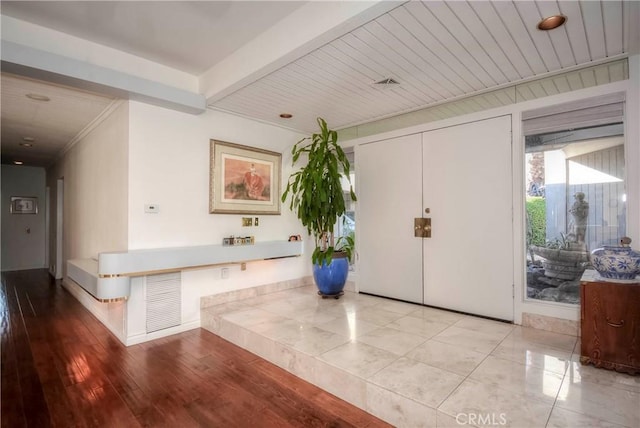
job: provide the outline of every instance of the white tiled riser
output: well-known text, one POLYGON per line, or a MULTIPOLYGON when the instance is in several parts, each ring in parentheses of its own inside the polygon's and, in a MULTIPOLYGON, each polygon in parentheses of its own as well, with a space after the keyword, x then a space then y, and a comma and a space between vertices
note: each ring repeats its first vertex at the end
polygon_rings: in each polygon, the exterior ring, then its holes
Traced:
MULTIPOLYGON (((312 286, 293 288, 268 294, 265 290, 243 293, 254 296, 232 302, 228 296, 216 299, 226 302, 202 308, 202 327, 396 426, 407 427, 494 426, 533 427, 636 427, 640 425, 640 378, 583 366, 579 362, 579 345, 576 337, 512 325, 406 303, 348 292, 340 300, 319 298, 312 286)), ((217 301, 208 300, 206 306, 217 301)))

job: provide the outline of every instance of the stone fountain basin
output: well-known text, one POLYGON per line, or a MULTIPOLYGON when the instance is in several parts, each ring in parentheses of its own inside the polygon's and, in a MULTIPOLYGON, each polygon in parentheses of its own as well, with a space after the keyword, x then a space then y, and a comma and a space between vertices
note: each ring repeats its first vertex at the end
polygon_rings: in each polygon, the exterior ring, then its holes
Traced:
POLYGON ((589 253, 582 250, 574 250, 547 248, 548 247, 531 246, 533 253, 544 259, 542 263, 544 268, 544 273, 546 277, 568 280, 572 280, 580 277, 584 271, 589 261, 589 253))
POLYGON ((584 263, 589 261, 589 253, 586 251, 559 249, 535 246, 532 246, 531 249, 533 253, 548 260, 567 262, 584 263))

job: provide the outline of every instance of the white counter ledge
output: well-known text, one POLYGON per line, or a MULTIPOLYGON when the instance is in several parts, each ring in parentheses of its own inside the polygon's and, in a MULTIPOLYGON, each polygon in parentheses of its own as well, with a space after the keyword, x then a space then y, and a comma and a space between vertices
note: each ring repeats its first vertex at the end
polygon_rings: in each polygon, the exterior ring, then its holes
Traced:
POLYGON ((97 262, 93 259, 84 259, 68 260, 67 265, 68 276, 99 300, 126 299, 131 291, 129 277, 140 276, 218 265, 247 263, 251 261, 298 256, 303 253, 303 243, 299 241, 268 241, 247 245, 228 246, 213 245, 132 250, 128 251, 99 253, 97 262))

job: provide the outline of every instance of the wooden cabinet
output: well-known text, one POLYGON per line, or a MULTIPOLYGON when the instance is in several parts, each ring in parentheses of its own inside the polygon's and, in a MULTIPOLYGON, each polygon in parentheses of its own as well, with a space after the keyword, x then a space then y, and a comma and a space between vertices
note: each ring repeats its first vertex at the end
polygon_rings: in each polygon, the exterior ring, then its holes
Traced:
POLYGON ((632 374, 640 374, 640 283, 632 284, 626 284, 596 281, 581 281, 581 363, 632 374))

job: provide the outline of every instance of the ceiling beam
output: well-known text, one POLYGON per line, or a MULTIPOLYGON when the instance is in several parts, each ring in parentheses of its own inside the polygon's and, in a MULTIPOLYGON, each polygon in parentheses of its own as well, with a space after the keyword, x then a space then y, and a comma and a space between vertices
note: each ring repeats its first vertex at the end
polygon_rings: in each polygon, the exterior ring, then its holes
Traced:
POLYGON ((206 101, 203 95, 184 90, 112 69, 37 49, 9 41, 3 40, 1 46, 2 71, 49 82, 126 99, 134 100, 193 114, 203 113, 206 109, 206 101))
POLYGON ((405 3, 406 1, 391 0, 377 1, 332 1, 328 2, 312 1, 299 8, 272 27, 200 76, 200 92, 206 96, 208 105, 213 105, 215 102, 318 48, 405 3))

